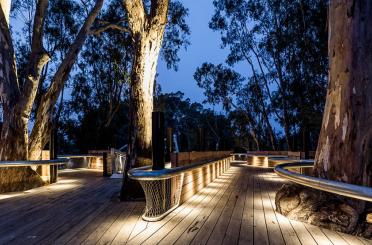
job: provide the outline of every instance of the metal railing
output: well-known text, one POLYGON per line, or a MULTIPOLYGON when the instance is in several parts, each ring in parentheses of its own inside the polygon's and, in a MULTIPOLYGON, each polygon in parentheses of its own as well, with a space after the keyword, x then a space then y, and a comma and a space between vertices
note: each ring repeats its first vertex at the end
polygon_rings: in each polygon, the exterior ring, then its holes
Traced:
POLYGON ((82 158, 87 157, 85 158, 92 157, 102 157, 102 154, 78 154, 74 155, 76 154, 72 154, 70 155, 58 155, 58 158, 64 158, 68 159, 75 158, 82 158))
POLYGON ((94 153, 95 154, 74 154, 58 155, 57 157, 62 159, 66 159, 68 160, 65 166, 65 168, 69 168, 73 169, 78 168, 87 168, 98 169, 102 168, 103 156, 104 155, 97 153, 98 154, 94 153))
POLYGON ((294 162, 290 162, 277 165, 274 170, 279 176, 287 179, 298 184, 324 191, 344 196, 366 201, 372 202, 372 188, 370 187, 362 186, 351 184, 346 183, 338 181, 329 180, 301 174, 292 172, 286 169, 297 168, 314 168, 314 160, 301 160, 294 162))
POLYGON ((48 160, 41 160, 31 161, 33 160, 27 161, 0 161, 0 167, 19 167, 36 166, 40 166, 47 165, 45 166, 58 165, 62 165, 67 163, 69 159, 65 159, 59 158, 58 159, 48 160))
POLYGON ((260 167, 265 168, 273 168, 277 165, 282 163, 298 161, 298 159, 282 155, 265 155, 261 154, 241 153, 235 153, 231 155, 234 156, 234 160, 237 161, 241 161, 245 162, 250 166, 260 167))
POLYGON ((127 154, 126 152, 123 152, 119 150, 117 150, 113 148, 112 150, 111 148, 112 173, 114 175, 119 175, 121 176, 125 168, 125 166, 127 154))

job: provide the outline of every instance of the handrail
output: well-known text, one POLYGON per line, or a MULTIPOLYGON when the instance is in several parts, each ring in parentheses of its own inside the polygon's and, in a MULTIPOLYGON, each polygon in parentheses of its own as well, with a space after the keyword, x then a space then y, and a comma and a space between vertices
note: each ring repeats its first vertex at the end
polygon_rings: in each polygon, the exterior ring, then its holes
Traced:
POLYGON ((225 159, 223 158, 220 159, 215 159, 192 164, 184 166, 182 166, 174 168, 165 168, 162 170, 152 170, 150 166, 141 167, 129 170, 128 172, 128 176, 133 179, 138 180, 154 180, 167 179, 180 174, 202 167, 210 165, 219 160, 225 159))
POLYGON ((48 165, 46 166, 55 165, 62 165, 67 163, 68 161, 68 159, 64 159, 58 158, 57 159, 49 160, 38 160, 32 161, 34 160, 26 161, 0 161, 0 168, 3 167, 20 167, 35 166, 48 165))
POLYGON ((370 187, 362 186, 336 181, 314 177, 296 173, 286 170, 292 168, 310 168, 314 167, 314 160, 302 160, 300 161, 280 164, 275 167, 274 170, 278 175, 289 180, 298 184, 324 191, 344 196, 366 201, 372 202, 372 188, 370 187))
POLYGON ((233 154, 229 154, 233 156, 239 155, 238 156, 244 155, 247 156, 251 156, 266 157, 276 157, 280 158, 289 157, 285 155, 265 154, 261 154, 255 153, 257 154, 249 153, 231 153, 233 154))
POLYGON ((102 157, 102 154, 84 154, 76 155, 70 154, 72 155, 58 155, 58 158, 66 158, 68 159, 73 158, 77 158, 92 157, 102 157))

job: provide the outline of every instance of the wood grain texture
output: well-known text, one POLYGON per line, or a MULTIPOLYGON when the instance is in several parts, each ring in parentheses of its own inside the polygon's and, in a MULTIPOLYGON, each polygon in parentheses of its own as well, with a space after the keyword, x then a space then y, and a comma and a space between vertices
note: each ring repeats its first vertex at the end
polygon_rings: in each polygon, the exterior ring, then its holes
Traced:
POLYGON ((285 181, 273 173, 271 169, 264 169, 252 167, 236 161, 225 173, 203 188, 162 220, 157 222, 144 222, 141 217, 145 206, 145 202, 119 202, 117 196, 120 190, 121 180, 102 178, 100 172, 92 170, 75 170, 61 173, 61 182, 22 193, 4 199, 4 195, 0 195, 0 244, 260 244, 372 244, 369 240, 356 237, 289 220, 285 217, 275 212, 275 192, 285 181))

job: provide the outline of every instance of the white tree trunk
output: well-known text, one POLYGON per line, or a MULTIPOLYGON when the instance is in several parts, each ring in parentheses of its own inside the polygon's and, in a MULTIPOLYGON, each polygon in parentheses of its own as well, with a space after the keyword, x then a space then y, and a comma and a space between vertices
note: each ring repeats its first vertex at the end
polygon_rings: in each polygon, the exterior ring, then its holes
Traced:
POLYGON ((0 4, 1 8, 3 11, 5 18, 5 19, 9 26, 10 11, 11 5, 11 0, 0 0, 0 4))

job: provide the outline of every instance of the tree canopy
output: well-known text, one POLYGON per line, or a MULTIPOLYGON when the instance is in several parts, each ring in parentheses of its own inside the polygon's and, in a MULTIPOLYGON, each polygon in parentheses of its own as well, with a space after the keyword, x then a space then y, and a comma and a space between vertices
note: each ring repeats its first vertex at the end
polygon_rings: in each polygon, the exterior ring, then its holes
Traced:
POLYGON ((261 144, 265 146, 271 146, 272 150, 280 142, 280 148, 295 149, 296 145, 293 139, 298 138, 306 130, 312 130, 312 144, 315 144, 321 121, 327 78, 327 31, 326 26, 327 6, 325 1, 317 0, 308 1, 250 0, 213 0, 215 11, 209 24, 210 28, 220 33, 222 48, 228 49, 229 53, 226 59, 227 68, 220 64, 214 64, 206 63, 197 69, 195 76, 199 86, 204 89, 208 103, 223 102, 226 109, 227 101, 230 107, 234 103, 237 110, 246 114, 250 114, 247 122, 250 129, 255 132, 252 136, 260 135, 262 139, 255 139, 257 147, 261 144), (245 64, 249 73, 248 78, 238 74, 234 70, 234 64, 245 64))

